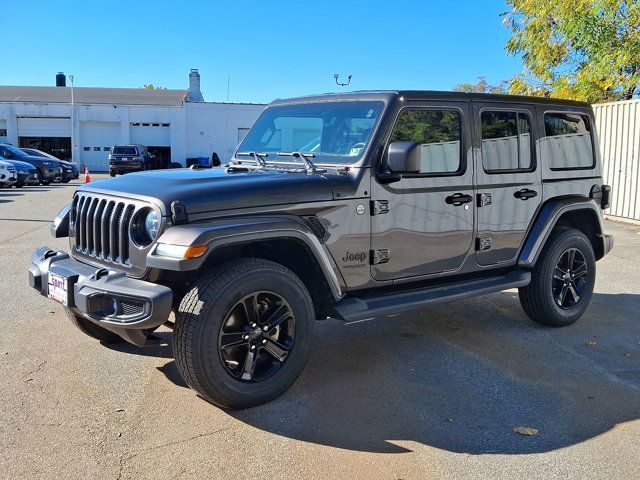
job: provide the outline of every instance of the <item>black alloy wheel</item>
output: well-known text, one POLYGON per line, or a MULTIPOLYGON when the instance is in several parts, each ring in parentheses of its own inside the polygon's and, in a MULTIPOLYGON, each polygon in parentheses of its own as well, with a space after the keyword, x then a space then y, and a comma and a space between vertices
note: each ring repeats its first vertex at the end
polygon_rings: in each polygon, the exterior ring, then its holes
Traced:
POLYGON ((225 408, 248 408, 274 399, 290 387, 302 371, 310 353, 315 320, 315 312, 311 297, 304 284, 296 274, 282 265, 266 259, 243 257, 223 262, 204 272, 180 301, 176 314, 173 347, 176 366, 188 385, 207 401, 225 408))
POLYGON ((295 333, 295 318, 289 304, 280 296, 273 292, 259 291, 245 296, 232 307, 222 325, 218 340, 218 347, 220 358, 227 372, 235 379, 247 382, 257 382, 267 379, 278 371, 285 363, 294 345, 295 333))
POLYGON ((571 248, 562 253, 554 269, 552 285, 553 296, 558 306, 565 310, 573 308, 580 300, 586 285, 588 270, 586 261, 581 251, 576 248, 571 248))
POLYGON ((596 271, 596 264, 593 246, 584 233, 574 228, 558 227, 550 235, 533 269, 530 284, 519 288, 519 299, 526 314, 534 321, 545 326, 560 327, 571 325, 580 318, 588 306, 594 291, 596 271))

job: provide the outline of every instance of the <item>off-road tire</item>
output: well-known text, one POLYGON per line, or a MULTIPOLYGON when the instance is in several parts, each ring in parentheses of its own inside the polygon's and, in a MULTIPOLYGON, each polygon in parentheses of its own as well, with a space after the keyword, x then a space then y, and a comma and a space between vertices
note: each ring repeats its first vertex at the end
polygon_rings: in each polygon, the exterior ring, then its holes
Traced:
POLYGON ((292 385, 303 369, 309 355, 315 320, 313 305, 309 293, 299 278, 292 271, 277 263, 259 258, 243 258, 228 262, 203 275, 183 298, 178 308, 175 324, 173 349, 177 368, 188 385, 206 400, 220 407, 232 409, 252 407, 269 401, 279 396, 292 385), (218 338, 226 318, 239 300, 258 291, 273 292, 286 300, 295 318, 295 340, 286 360, 275 374, 261 381, 247 382, 234 377, 225 369, 218 345, 218 338))
POLYGON ((65 307, 65 311, 72 324, 81 331, 88 336, 105 343, 119 343, 124 341, 120 336, 95 324, 84 318, 75 314, 71 309, 65 307))
POLYGON ((586 309, 592 296, 595 282, 596 268, 595 256, 592 245, 586 236, 580 231, 576 229, 563 227, 554 229, 547 241, 533 270, 530 284, 524 287, 519 288, 519 298, 523 309, 530 319, 542 325, 553 327, 561 327, 571 325, 581 317, 586 309), (577 249, 584 258, 587 270, 584 287, 580 294, 580 299, 572 307, 565 309, 561 308, 556 301, 552 289, 554 271, 561 256, 569 249, 577 249))

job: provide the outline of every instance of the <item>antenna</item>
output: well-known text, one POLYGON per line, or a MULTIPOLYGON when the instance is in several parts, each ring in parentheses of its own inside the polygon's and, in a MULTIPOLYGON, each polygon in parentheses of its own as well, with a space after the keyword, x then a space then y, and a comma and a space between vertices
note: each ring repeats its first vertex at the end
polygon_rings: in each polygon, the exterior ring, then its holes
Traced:
POLYGON ((344 92, 344 87, 349 85, 351 81, 352 77, 352 75, 348 75, 346 83, 339 82, 339 77, 341 76, 337 73, 334 74, 335 83, 341 87, 341 91, 344 92))

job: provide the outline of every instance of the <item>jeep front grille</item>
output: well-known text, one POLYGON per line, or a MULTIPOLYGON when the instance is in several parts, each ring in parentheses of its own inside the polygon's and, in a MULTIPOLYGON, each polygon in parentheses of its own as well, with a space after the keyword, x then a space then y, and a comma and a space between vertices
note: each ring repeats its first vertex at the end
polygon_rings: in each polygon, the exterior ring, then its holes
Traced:
POLYGON ((136 204, 100 195, 79 193, 74 198, 71 210, 71 222, 75 232, 75 250, 80 253, 99 260, 126 266, 129 266, 129 235, 130 225, 136 206, 136 204))

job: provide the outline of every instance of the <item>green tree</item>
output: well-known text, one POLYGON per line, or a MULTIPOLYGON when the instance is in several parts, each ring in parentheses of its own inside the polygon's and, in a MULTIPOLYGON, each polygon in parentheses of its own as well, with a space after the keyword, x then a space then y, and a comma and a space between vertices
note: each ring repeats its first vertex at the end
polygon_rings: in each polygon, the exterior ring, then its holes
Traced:
POLYGON ((486 80, 486 76, 478 76, 478 83, 464 83, 456 84, 452 89, 457 92, 478 93, 506 93, 506 82, 502 82, 497 85, 490 85, 486 80))
POLYGON ((150 90, 166 90, 166 87, 155 86, 152 84, 145 84, 141 87, 140 87, 141 89, 150 90))
POLYGON ((510 93, 567 98, 592 102, 628 99, 640 93, 640 3, 636 0, 506 0, 513 9, 503 14, 503 24, 512 31, 512 35, 505 48, 510 55, 521 55, 525 71, 508 81, 510 93))

